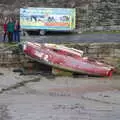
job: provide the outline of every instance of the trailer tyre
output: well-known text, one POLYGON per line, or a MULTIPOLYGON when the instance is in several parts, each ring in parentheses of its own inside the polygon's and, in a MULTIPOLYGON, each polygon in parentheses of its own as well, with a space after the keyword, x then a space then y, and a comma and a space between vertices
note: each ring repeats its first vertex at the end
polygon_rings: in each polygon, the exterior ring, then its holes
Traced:
POLYGON ((41 35, 45 35, 46 33, 46 31, 44 30, 40 30, 39 33, 41 35))

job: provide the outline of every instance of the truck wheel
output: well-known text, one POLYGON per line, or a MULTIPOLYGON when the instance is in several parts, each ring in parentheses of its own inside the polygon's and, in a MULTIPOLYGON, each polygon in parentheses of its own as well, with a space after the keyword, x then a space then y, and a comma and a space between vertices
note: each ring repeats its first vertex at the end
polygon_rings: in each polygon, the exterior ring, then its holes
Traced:
POLYGON ((44 30, 40 30, 39 33, 41 35, 45 35, 46 33, 46 31, 44 30))

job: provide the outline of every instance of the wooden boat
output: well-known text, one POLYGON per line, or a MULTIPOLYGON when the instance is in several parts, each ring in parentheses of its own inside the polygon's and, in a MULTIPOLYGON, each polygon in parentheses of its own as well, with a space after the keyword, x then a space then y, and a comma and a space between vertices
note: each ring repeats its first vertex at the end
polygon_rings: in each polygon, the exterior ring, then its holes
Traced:
POLYGON ((93 59, 89 59, 88 57, 83 57, 83 51, 72 48, 67 47, 60 45, 54 44, 42 43, 42 44, 35 42, 25 42, 23 46, 24 46, 23 49, 24 53, 33 59, 35 59, 35 60, 43 63, 46 64, 53 66, 53 67, 68 71, 84 74, 99 76, 112 76, 114 69, 113 67, 109 65, 98 61, 93 59))

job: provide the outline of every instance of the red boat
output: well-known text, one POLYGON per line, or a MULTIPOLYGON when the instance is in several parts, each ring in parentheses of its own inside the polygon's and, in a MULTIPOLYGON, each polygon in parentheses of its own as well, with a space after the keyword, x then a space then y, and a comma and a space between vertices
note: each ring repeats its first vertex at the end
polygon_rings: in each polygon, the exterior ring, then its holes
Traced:
POLYGON ((53 67, 68 71, 84 74, 99 76, 112 76, 114 69, 113 67, 107 64, 100 62, 96 60, 87 58, 88 57, 83 57, 83 51, 72 48, 70 48, 60 45, 52 44, 42 43, 42 44, 35 42, 25 42, 23 46, 24 46, 23 49, 24 53, 30 57, 40 62, 44 62, 42 63, 47 64, 53 66, 53 67))

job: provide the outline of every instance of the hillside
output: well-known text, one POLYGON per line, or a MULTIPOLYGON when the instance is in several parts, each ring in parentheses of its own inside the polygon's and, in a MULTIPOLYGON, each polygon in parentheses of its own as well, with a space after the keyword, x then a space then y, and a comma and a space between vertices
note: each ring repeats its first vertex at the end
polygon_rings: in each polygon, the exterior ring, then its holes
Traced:
POLYGON ((104 30, 120 30, 120 0, 18 0, 1 0, 0 3, 0 23, 2 20, 3 16, 9 16, 7 15, 14 16, 19 16, 19 8, 22 7, 32 6, 37 7, 49 7, 72 8, 76 8, 77 14, 77 26, 76 26, 79 31, 85 31, 104 30))

